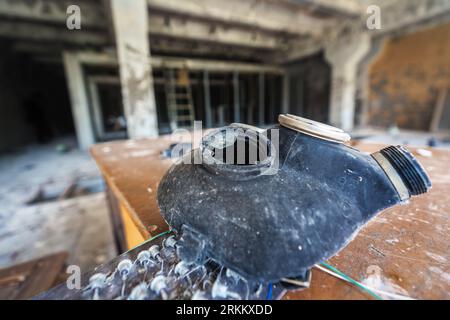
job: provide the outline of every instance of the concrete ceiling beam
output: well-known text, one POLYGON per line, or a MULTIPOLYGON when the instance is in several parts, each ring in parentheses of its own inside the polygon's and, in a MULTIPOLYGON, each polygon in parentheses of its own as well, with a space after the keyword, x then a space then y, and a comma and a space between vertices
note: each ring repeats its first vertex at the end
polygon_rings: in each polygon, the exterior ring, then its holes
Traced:
POLYGON ((357 18, 362 16, 365 12, 365 7, 361 4, 359 0, 289 0, 295 3, 306 9, 311 10, 311 12, 315 12, 335 16, 339 18, 357 18))
POLYGON ((62 26, 66 27, 67 9, 70 5, 75 4, 80 6, 82 26, 99 27, 103 28, 106 27, 103 6, 98 2, 90 0, 79 0, 75 2, 70 0, 12 0, 0 0, 0 17, 19 19, 29 21, 37 21, 61 24, 62 26))
POLYGON ((84 30, 68 30, 65 25, 60 27, 58 27, 29 22, 18 22, 7 20, 0 20, 0 37, 10 38, 15 40, 48 41, 53 43, 59 43, 71 45, 84 45, 103 46, 108 44, 109 40, 104 32, 84 30))
POLYGON ((178 16, 166 16, 158 14, 149 14, 149 33, 153 36, 163 36, 167 37, 193 41, 200 41, 212 43, 220 43, 229 45, 276 50, 282 50, 287 48, 288 42, 293 37, 284 37, 279 34, 269 33, 258 30, 245 29, 231 26, 226 26, 198 20, 184 19, 178 16))
POLYGON ((186 68, 189 70, 198 70, 220 72, 229 72, 236 71, 242 73, 256 73, 263 72, 280 74, 284 74, 284 69, 277 66, 264 64, 258 64, 234 62, 230 62, 198 59, 181 58, 159 57, 151 57, 151 63, 153 68, 186 68))
POLYGON ((147 0, 150 12, 164 12, 185 15, 191 18, 209 19, 219 22, 243 27, 256 28, 263 30, 275 32, 282 32, 294 34, 318 36, 322 35, 323 30, 335 22, 334 19, 318 18, 310 14, 301 6, 291 1, 281 0, 276 1, 272 0, 249 1, 235 0, 183 0, 182 6, 178 0, 147 0))

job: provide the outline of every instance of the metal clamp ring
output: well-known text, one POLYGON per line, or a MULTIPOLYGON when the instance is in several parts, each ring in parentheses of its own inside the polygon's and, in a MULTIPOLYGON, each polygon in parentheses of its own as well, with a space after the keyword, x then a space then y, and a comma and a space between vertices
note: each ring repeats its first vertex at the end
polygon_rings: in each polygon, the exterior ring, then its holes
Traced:
POLYGON ((350 135, 341 129, 325 124, 290 114, 280 114, 278 118, 280 125, 299 132, 322 139, 334 142, 343 143, 347 142, 351 139, 350 135))

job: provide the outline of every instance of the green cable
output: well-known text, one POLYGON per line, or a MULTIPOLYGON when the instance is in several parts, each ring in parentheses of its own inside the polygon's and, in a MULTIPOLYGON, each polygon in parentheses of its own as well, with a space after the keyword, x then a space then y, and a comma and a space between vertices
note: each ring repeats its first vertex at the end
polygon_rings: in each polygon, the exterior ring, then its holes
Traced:
POLYGON ((347 280, 348 281, 356 286, 369 294, 378 300, 383 300, 381 297, 361 284, 355 280, 354 280, 342 272, 334 267, 324 262, 320 263, 327 268, 331 270, 347 280))
POLYGON ((165 231, 159 234, 154 236, 147 240, 128 250, 126 253, 128 253, 128 252, 133 250, 138 247, 148 242, 150 242, 160 237, 172 232, 172 229, 165 231))

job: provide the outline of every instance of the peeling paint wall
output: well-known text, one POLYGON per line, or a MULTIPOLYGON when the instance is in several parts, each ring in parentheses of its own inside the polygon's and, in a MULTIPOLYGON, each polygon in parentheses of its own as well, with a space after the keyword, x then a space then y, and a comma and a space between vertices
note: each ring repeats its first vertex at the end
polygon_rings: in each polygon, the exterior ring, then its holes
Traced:
POLYGON ((379 56, 369 68, 369 97, 368 120, 370 125, 387 127, 396 123, 400 128, 420 130, 429 130, 432 114, 437 101, 439 91, 443 88, 450 88, 450 24, 445 24, 434 28, 425 30, 387 41, 379 56))

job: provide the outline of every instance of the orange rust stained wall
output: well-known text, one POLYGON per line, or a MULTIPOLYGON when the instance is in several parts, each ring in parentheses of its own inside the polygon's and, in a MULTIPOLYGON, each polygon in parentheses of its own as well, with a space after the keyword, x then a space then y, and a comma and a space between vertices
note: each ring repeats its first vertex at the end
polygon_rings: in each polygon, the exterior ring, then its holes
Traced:
POLYGON ((450 87, 450 24, 445 24, 440 26, 411 34, 400 38, 388 40, 379 56, 369 68, 369 104, 368 117, 370 125, 382 126, 386 127, 396 123, 401 128, 428 130, 439 90, 446 87, 450 87))

